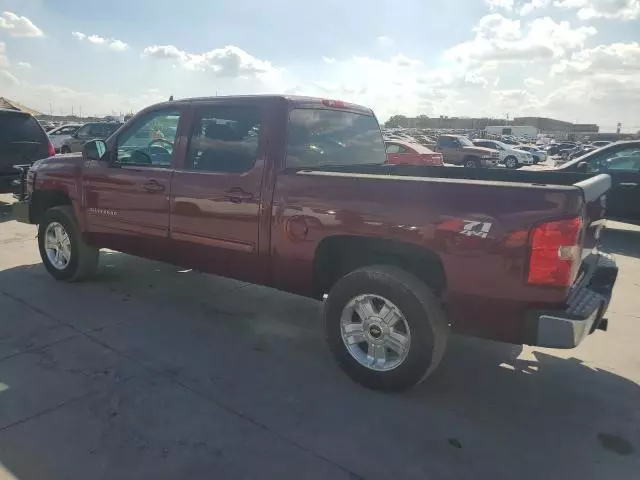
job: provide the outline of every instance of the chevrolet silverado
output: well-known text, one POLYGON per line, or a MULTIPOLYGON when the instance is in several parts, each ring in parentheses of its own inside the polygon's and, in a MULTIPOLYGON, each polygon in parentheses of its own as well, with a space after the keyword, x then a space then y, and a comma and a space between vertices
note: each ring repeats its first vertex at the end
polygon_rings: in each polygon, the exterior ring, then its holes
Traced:
POLYGON ((378 122, 370 109, 336 100, 271 95, 184 99, 157 104, 142 110, 106 140, 89 140, 81 153, 57 156, 35 162, 25 177, 27 198, 14 205, 17 220, 38 225, 38 244, 43 264, 54 279, 71 282, 89 278, 98 268, 100 248, 107 248, 324 300, 323 326, 328 346, 341 368, 354 380, 372 389, 401 390, 417 385, 438 366, 451 331, 507 342, 561 348, 575 348, 590 332, 608 327, 605 315, 618 272, 614 261, 596 250, 611 181, 609 175, 396 165, 388 165, 378 122))

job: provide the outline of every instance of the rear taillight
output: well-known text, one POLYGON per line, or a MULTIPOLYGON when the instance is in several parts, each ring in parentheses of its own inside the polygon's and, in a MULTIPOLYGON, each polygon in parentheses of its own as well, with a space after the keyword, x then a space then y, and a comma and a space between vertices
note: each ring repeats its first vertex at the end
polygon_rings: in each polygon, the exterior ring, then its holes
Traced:
POLYGON ((570 286, 573 282, 577 273, 581 257, 580 239, 583 225, 581 217, 550 222, 539 225, 534 228, 531 237, 530 245, 531 249, 528 276, 528 283, 535 285, 555 286, 562 287, 570 286))
POLYGON ((442 166, 444 165, 442 156, 441 154, 437 154, 425 153, 426 154, 421 154, 421 157, 424 165, 433 166, 442 166))
POLYGON ((48 144, 48 155, 50 156, 54 156, 55 154, 55 149, 51 141, 49 141, 48 144))

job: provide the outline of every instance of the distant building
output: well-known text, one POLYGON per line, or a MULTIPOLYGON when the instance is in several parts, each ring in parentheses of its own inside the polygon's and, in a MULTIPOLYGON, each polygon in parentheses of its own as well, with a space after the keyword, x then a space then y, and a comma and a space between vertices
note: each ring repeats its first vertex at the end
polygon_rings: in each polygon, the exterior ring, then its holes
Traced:
POLYGON ((598 125, 592 124, 574 124, 573 127, 573 132, 576 134, 589 134, 598 133, 600 129, 598 125))
POLYGON ((423 115, 411 118, 396 116, 404 120, 396 125, 387 123, 387 126, 404 126, 412 128, 456 130, 485 130, 487 126, 494 127, 502 126, 507 127, 532 127, 541 133, 547 134, 569 136, 582 136, 599 133, 599 126, 594 124, 579 124, 543 117, 516 117, 512 120, 490 118, 484 117, 450 117, 446 116, 434 117, 423 115))
POLYGON ((542 132, 549 133, 565 133, 570 134, 573 130, 573 123, 544 117, 515 117, 512 124, 519 125, 525 125, 534 127, 542 132))

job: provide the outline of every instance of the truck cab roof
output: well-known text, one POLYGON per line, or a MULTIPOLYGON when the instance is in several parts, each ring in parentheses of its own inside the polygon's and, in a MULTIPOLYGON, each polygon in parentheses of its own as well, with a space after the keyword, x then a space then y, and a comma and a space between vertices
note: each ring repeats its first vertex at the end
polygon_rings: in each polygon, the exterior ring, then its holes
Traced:
POLYGON ((191 104, 221 102, 227 102, 237 100, 244 102, 275 102, 285 102, 289 104, 291 108, 322 108, 322 106, 329 108, 343 108, 347 110, 369 115, 373 115, 373 111, 369 108, 360 105, 333 99, 307 96, 266 94, 258 94, 256 95, 213 96, 201 97, 194 97, 164 102, 153 106, 155 108, 162 106, 166 106, 178 103, 187 103, 191 104))

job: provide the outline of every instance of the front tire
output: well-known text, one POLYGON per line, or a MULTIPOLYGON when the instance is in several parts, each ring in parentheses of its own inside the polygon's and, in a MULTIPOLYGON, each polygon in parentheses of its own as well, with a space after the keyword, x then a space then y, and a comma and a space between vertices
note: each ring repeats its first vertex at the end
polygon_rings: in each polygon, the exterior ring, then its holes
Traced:
POLYGON ((72 206, 58 206, 49 209, 44 214, 38 226, 38 242, 41 258, 46 269, 53 277, 60 281, 75 282, 91 277, 97 271, 99 259, 99 250, 86 244, 83 239, 73 211, 72 206))
POLYGON ((475 158, 469 158, 464 160, 464 167, 471 168, 481 168, 481 163, 479 159, 475 158))
POLYGON ((506 167, 511 169, 515 169, 519 167, 519 163, 516 157, 514 156, 508 156, 507 158, 506 156, 504 163, 506 167))
POLYGON ((339 365, 352 380, 368 388, 385 391, 400 391, 408 389, 420 383, 437 367, 443 356, 448 335, 448 325, 438 299, 425 284, 413 275, 395 266, 370 266, 353 271, 338 281, 331 290, 325 303, 324 318, 324 329, 326 340, 333 355, 339 365))

